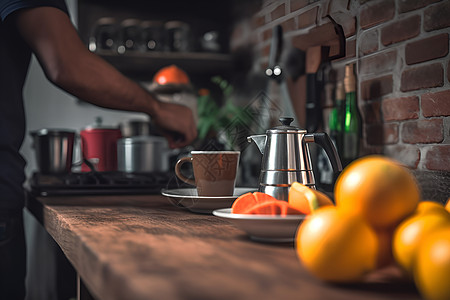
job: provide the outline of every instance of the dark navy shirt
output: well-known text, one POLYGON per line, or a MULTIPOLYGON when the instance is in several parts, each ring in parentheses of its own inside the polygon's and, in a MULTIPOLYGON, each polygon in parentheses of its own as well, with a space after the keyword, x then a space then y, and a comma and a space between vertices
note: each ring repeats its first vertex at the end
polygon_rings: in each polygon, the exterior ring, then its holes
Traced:
POLYGON ((25 132, 25 117, 23 103, 23 88, 31 57, 31 50, 21 37, 11 22, 11 14, 20 9, 42 6, 49 6, 56 7, 67 13, 67 8, 64 0, 0 0, 0 105, 0 215, 6 210, 17 210, 22 208, 24 204, 24 193, 22 185, 25 180, 25 176, 24 172, 25 162, 19 151, 23 141, 25 132))

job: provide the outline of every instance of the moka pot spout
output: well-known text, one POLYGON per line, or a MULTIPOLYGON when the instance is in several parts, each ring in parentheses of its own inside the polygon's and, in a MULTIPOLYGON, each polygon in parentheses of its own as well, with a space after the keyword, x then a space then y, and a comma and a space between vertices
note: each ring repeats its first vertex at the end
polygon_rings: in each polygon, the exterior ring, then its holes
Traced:
POLYGON ((250 144, 253 140, 257 146, 260 152, 264 155, 264 151, 266 144, 267 139, 267 135, 266 134, 263 134, 259 135, 254 135, 247 137, 247 140, 250 144))

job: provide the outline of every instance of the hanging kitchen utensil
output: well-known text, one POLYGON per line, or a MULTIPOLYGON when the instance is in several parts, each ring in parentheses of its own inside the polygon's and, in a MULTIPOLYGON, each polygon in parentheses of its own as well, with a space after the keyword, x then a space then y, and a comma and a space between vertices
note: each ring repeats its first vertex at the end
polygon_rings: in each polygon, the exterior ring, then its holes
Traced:
POLYGON ((306 90, 306 86, 304 78, 305 72, 306 56, 306 52, 290 45, 283 54, 282 61, 284 75, 283 80, 284 86, 282 90, 286 94, 285 98, 288 99, 292 107, 292 110, 296 116, 297 122, 300 127, 305 128, 306 124, 305 106, 306 104, 306 96, 304 92, 306 90))
POLYGON ((279 95, 282 108, 281 114, 288 115, 297 115, 297 119, 304 120, 304 116, 300 116, 296 113, 301 110, 297 107, 303 103, 297 101, 293 101, 292 95, 289 91, 289 82, 293 77, 297 78, 305 72, 305 52, 289 45, 285 50, 283 38, 283 30, 280 24, 272 29, 272 35, 271 50, 269 56, 269 63, 265 72, 268 77, 276 82, 278 84, 272 86, 274 94, 279 95))
POLYGON ((269 58, 269 62, 268 67, 265 72, 267 76, 275 80, 279 83, 282 79, 282 70, 280 64, 280 58, 282 50, 283 44, 283 30, 280 24, 272 28, 272 38, 270 51, 269 58))
POLYGON ((322 122, 322 109, 320 101, 321 97, 321 86, 320 81, 318 77, 318 73, 321 66, 323 62, 327 60, 329 48, 325 46, 314 46, 316 47, 309 48, 306 53, 307 57, 306 68, 307 83, 306 106, 306 128, 308 132, 315 132, 319 129, 322 122))
POLYGON ((331 16, 327 15, 326 18, 330 20, 330 22, 318 26, 311 29, 308 33, 301 35, 294 36, 291 41, 293 46, 301 50, 305 51, 309 48, 317 46, 324 46, 329 47, 329 51, 327 56, 329 61, 344 57, 346 53, 346 41, 344 32, 342 26, 336 22, 331 16))
POLYGON ((331 16, 326 16, 331 22, 314 28, 306 35, 294 38, 292 43, 300 48, 306 49, 306 103, 305 107, 306 125, 308 132, 315 132, 320 128, 322 121, 322 109, 320 103, 321 88, 318 79, 317 74, 320 70, 321 66, 325 63, 338 58, 344 57, 346 49, 345 36, 341 25, 337 24, 331 16))
POLYGON ((341 25, 336 22, 330 15, 326 15, 326 17, 330 20, 333 25, 334 30, 336 35, 337 35, 339 41, 338 45, 339 45, 337 54, 331 55, 330 56, 331 52, 329 52, 328 59, 328 61, 330 61, 344 57, 346 53, 346 43, 345 34, 343 29, 341 25))

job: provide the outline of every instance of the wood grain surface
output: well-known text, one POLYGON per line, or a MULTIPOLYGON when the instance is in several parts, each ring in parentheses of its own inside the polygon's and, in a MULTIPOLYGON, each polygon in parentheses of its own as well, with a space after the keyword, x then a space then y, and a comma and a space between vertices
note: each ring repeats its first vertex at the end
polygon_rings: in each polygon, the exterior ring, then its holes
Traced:
POLYGON ((403 279, 395 268, 389 268, 370 275, 361 283, 346 285, 332 285, 321 282, 314 278, 304 269, 296 256, 293 243, 277 244, 258 243, 251 240, 241 231, 226 220, 210 215, 195 214, 171 205, 163 196, 97 196, 91 197, 38 198, 29 202, 32 211, 60 246, 83 280, 94 297, 100 300, 198 299, 328 299, 343 300, 362 299, 366 300, 385 299, 421 299, 412 283, 403 279))

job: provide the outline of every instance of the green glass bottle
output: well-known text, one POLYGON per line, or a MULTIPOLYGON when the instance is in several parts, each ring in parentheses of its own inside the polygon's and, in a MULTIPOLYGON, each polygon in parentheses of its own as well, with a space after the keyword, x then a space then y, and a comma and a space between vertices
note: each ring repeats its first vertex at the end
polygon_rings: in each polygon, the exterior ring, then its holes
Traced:
POLYGON ((344 85, 342 81, 338 81, 336 85, 335 96, 335 105, 332 112, 332 118, 333 126, 335 131, 334 136, 336 148, 341 159, 343 155, 343 130, 344 126, 345 108, 345 94, 344 85))
POLYGON ((354 64, 346 65, 344 82, 345 92, 345 112, 343 126, 343 153, 342 158, 344 165, 348 165, 352 161, 358 157, 360 147, 361 125, 361 118, 357 103, 356 90, 356 79, 354 73, 354 64))

